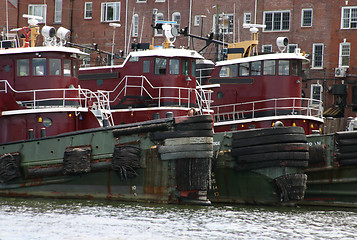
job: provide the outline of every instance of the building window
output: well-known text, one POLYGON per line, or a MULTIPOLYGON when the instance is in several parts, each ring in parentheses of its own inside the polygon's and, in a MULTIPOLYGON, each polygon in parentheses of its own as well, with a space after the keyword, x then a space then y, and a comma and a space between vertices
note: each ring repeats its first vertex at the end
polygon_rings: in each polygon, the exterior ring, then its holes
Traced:
POLYGON ((319 104, 322 99, 322 85, 318 84, 311 84, 311 91, 310 96, 312 100, 313 98, 312 104, 319 104))
POLYGON ((165 2, 165 0, 155 0, 155 2, 165 2))
POLYGON ((350 43, 340 43, 339 56, 339 67, 349 67, 350 63, 350 43))
MULTIPOLYGON (((156 21, 162 21, 164 20, 164 16, 163 13, 157 13, 156 16, 156 21)), ((155 29, 155 36, 162 36, 163 34, 163 33, 162 29, 155 29)))
POLYGON ((28 7, 28 14, 30 15, 42 17, 42 19, 39 19, 38 22, 41 23, 46 23, 46 19, 47 5, 45 4, 29 4, 28 7))
POLYGON ((272 51, 272 45, 262 45, 262 52, 265 53, 271 53, 272 51))
POLYGON ((148 1, 144 0, 137 0, 137 3, 146 3, 148 1))
POLYGON ((250 24, 251 22, 251 13, 244 13, 244 23, 246 24, 250 24))
POLYGON ((120 21, 120 2, 109 2, 107 3, 102 3, 101 6, 102 7, 101 12, 101 21, 104 22, 120 21))
POLYGON ((133 26, 133 30, 132 35, 134 37, 138 37, 139 25, 139 16, 138 14, 134 14, 133 17, 132 22, 133 26))
POLYGON ((342 7, 341 20, 341 29, 356 29, 357 27, 357 7, 342 7))
POLYGON ((92 2, 85 2, 84 18, 85 19, 92 19, 92 2))
POLYGON ((201 16, 199 15, 195 15, 194 18, 194 26, 199 26, 200 24, 200 20, 201 16))
MULTIPOLYGON (((219 24, 218 22, 219 26, 220 33, 232 34, 233 32, 233 14, 222 14, 218 17, 220 18, 219 24)), ((213 15, 213 31, 216 32, 217 21, 216 20, 216 15, 213 15)))
POLYGON ((312 64, 312 68, 322 68, 323 66, 323 51, 324 45, 322 44, 313 44, 313 49, 312 64))
POLYGON ((290 27, 290 11, 278 11, 276 12, 264 12, 264 19, 263 21, 266 26, 267 27, 263 30, 266 31, 289 31, 290 27))
POLYGON ((55 0, 55 7, 54 22, 57 23, 61 23, 62 19, 62 0, 55 0))
POLYGON ((313 11, 312 9, 302 9, 302 13, 301 26, 304 27, 312 27, 312 23, 313 11))
POLYGON ((174 12, 172 15, 172 21, 174 21, 177 23, 173 25, 175 26, 174 27, 178 30, 180 29, 181 15, 179 12, 174 12))
POLYGON ((288 44, 288 53, 293 53, 296 51, 294 50, 298 48, 298 45, 296 44, 288 44))

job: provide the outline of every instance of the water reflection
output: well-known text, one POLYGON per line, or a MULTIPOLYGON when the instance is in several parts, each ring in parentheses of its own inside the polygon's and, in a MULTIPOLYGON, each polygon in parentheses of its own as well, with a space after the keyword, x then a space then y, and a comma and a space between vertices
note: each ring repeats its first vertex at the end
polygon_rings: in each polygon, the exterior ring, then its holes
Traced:
POLYGON ((357 212, 353 209, 292 208, 253 207, 245 206, 214 206, 210 207, 137 204, 128 204, 108 202, 56 200, 0 199, 0 240, 33 239, 66 239, 75 240, 84 239, 88 240, 97 239, 103 240, 132 239, 237 239, 347 239, 356 238, 357 212))

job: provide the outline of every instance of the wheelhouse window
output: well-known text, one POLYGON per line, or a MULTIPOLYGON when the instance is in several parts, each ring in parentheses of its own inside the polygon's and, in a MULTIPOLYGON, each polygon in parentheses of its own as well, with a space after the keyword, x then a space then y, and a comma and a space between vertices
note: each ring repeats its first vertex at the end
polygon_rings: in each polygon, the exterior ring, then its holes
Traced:
POLYGON ((255 61, 257 62, 252 62, 251 65, 251 75, 253 76, 257 76, 261 75, 261 61, 255 61))
POLYGON ((72 76, 72 61, 70 59, 66 59, 64 60, 63 71, 63 75, 66 76, 72 76))
POLYGON ((279 60, 278 63, 278 75, 282 75, 285 76, 290 74, 290 61, 288 60, 279 60))
POLYGON ((196 70, 196 61, 194 60, 192 61, 191 62, 191 75, 194 76, 195 76, 196 70))
POLYGON ((182 75, 186 75, 185 76, 189 75, 189 61, 187 60, 183 60, 182 63, 182 75))
POLYGON ((29 4, 28 7, 28 14, 31 15, 35 16, 42 17, 42 19, 38 19, 38 22, 41 23, 46 23, 46 19, 47 5, 45 4, 29 4))
POLYGON ((312 68, 322 68, 323 66, 323 49, 324 45, 322 44, 313 44, 313 49, 312 64, 312 68))
POLYGON ((357 7, 342 7, 341 20, 341 29, 357 29, 357 7))
POLYGON ((250 71, 249 64, 250 63, 240 63, 239 66, 239 76, 249 76, 250 71))
POLYGON ((290 29, 290 11, 277 11, 269 12, 271 11, 267 12, 264 12, 264 19, 263 21, 266 26, 267 27, 263 30, 266 31, 289 31, 290 29))
POLYGON ((166 74, 167 63, 167 59, 165 58, 156 58, 155 61, 155 69, 154 73, 158 75, 162 75, 166 74))
POLYGON ((292 76, 301 76, 301 73, 302 65, 301 61, 297 60, 292 60, 291 65, 292 71, 291 75, 292 73, 292 76))
POLYGON ((222 77, 237 77, 238 73, 238 66, 237 64, 233 64, 231 65, 226 66, 222 66, 222 68, 221 68, 219 76, 222 77))
POLYGON ((30 72, 29 71, 29 59, 18 59, 17 62, 17 76, 29 76, 30 72))
POLYGON ((35 58, 33 59, 32 60, 32 65, 33 75, 36 76, 44 76, 48 73, 46 73, 47 69, 46 62, 46 58, 35 58))
POLYGON ((302 9, 302 13, 301 26, 304 27, 312 27, 312 23, 313 11, 312 9, 302 9))
POLYGON ((104 22, 120 21, 120 2, 109 2, 107 3, 102 3, 101 6, 101 21, 104 22))
POLYGON ((85 8, 84 15, 84 19, 92 19, 92 2, 85 2, 85 8))
POLYGON ((49 69, 50 75, 55 76, 61 75, 61 59, 49 59, 49 69))
POLYGON ((350 63, 350 43, 340 43, 339 58, 339 67, 349 67, 350 63))
POLYGON ((276 71, 276 61, 274 60, 266 60, 264 61, 263 62, 263 75, 275 75, 276 71))
POLYGON ((145 60, 144 62, 143 60, 143 73, 149 73, 150 71, 150 61, 149 60, 145 60))
POLYGON ((170 59, 169 62, 169 70, 170 74, 177 75, 179 74, 179 63, 180 63, 179 59, 170 59))

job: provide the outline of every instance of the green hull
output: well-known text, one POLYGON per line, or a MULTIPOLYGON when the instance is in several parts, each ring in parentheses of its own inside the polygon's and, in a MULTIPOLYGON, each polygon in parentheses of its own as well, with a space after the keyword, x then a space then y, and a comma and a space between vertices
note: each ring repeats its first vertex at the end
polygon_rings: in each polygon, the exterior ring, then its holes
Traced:
MULTIPOLYGON (((211 185, 208 194, 210 201, 214 203, 262 204, 263 205, 288 205, 295 204, 303 198, 306 186, 306 177, 303 173, 303 167, 300 163, 307 164, 307 159, 299 161, 294 159, 287 161, 284 159, 269 159, 270 156, 278 156, 287 152, 291 153, 291 147, 282 150, 276 155, 277 150, 270 148, 271 144, 276 145, 282 135, 274 132, 274 129, 263 130, 254 130, 244 131, 248 134, 242 138, 247 139, 257 138, 257 141, 253 140, 251 145, 246 141, 234 143, 236 137, 234 135, 241 132, 215 133, 214 138, 214 153, 211 185), (265 134, 271 134, 273 137, 265 142, 259 140, 266 138, 265 134), (235 148, 241 147, 235 144, 244 145, 237 155, 235 148), (260 160, 255 158, 259 152, 263 155, 260 160), (249 154, 241 152, 245 150, 249 151, 249 147, 253 150, 249 154), (263 131, 260 133, 254 133, 258 131, 263 131), (299 163, 294 165, 293 163, 299 163)), ((286 144, 295 145, 304 145, 304 143, 297 143, 294 141, 286 144)), ((307 146, 303 149, 308 149, 307 146)))
POLYGON ((320 136, 318 135, 312 135, 307 137, 310 145, 310 159, 309 166, 305 171, 308 177, 306 194, 302 204, 311 205, 337 206, 344 207, 357 207, 357 161, 353 155, 355 151, 354 148, 356 138, 355 136, 356 132, 343 132, 339 133, 320 136), (348 151, 349 146, 352 146, 351 151, 348 151), (347 149, 347 153, 343 152, 347 149), (345 139, 348 139, 345 144, 345 139))
MULTIPOLYGON (((182 201, 208 205, 207 194, 207 189, 212 151, 212 129, 202 130, 206 137, 196 137, 194 133, 186 131, 176 131, 176 127, 185 125, 186 118, 161 119, 148 122, 74 132, 57 136, 4 144, 0 146, 0 195, 12 197, 40 197, 57 198, 100 199, 136 202, 177 203, 182 201), (197 155, 197 151, 182 153, 180 149, 181 145, 177 139, 183 142, 189 142, 192 146, 198 144, 202 148, 203 143, 196 140, 208 139, 206 150, 199 152, 202 157, 197 155), (172 151, 172 142, 176 143, 172 151)), ((190 117, 189 123, 201 124, 202 118, 190 117)), ((207 119, 212 120, 210 115, 207 119)))

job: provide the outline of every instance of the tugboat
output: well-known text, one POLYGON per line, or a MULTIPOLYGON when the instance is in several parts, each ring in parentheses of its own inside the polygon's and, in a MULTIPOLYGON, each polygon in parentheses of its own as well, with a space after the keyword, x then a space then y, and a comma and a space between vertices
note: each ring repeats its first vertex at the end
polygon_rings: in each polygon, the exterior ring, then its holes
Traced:
MULTIPOLYGON (((284 53, 289 40, 284 37, 277 38, 277 44, 281 52, 268 54, 256 55, 253 51, 258 44, 258 27, 263 29, 264 25, 246 24, 244 28, 250 28, 252 40, 237 43, 227 44, 227 59, 214 63, 206 61, 201 63, 197 75, 205 88, 214 90, 211 107, 214 111, 214 165, 212 175, 215 184, 210 192, 210 201, 215 202, 241 203, 284 204, 295 203, 303 199, 306 188, 306 175, 303 171, 308 166, 309 152, 306 135, 319 132, 319 127, 323 123, 322 114, 322 102, 302 97, 302 63, 309 61, 299 49, 295 49, 295 53, 284 53)), ((182 30, 183 34, 194 36, 182 30)))
POLYGON ((36 39, 40 32, 36 16, 29 16, 29 27, 13 30, 18 32, 12 40, 8 38, 0 42, 0 60, 1 64, 0 83, 0 196, 15 197, 41 197, 58 198, 101 199, 139 202, 211 204, 207 198, 207 189, 210 173, 210 164, 212 156, 212 123, 213 119, 211 115, 188 116, 174 117, 170 111, 164 117, 144 121, 115 125, 109 99, 109 93, 105 91, 92 91, 81 87, 78 83, 78 60, 85 54, 77 49, 65 46, 70 33, 67 29, 61 27, 57 30, 49 26, 44 26, 41 30, 44 46, 35 46, 36 39), (22 47, 17 39, 18 34, 23 34, 22 47))

